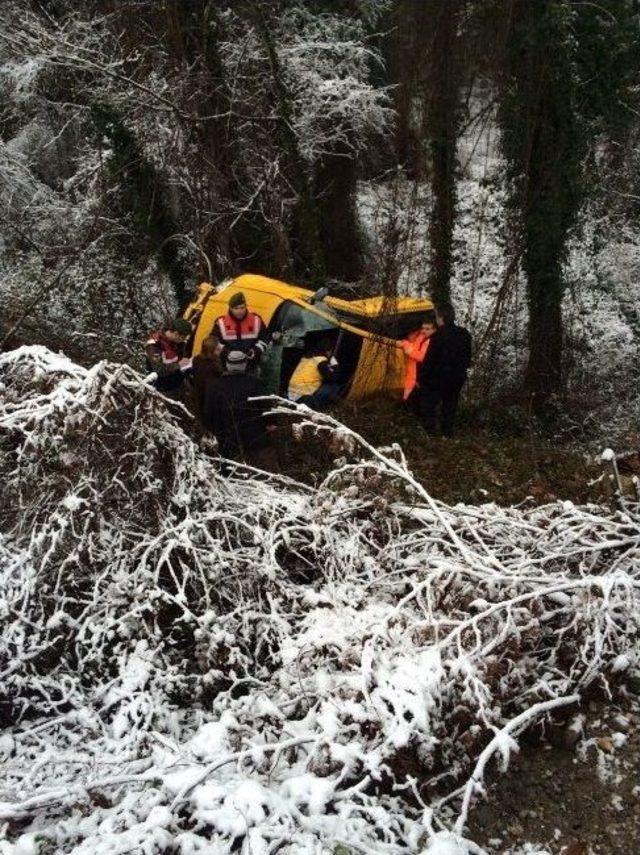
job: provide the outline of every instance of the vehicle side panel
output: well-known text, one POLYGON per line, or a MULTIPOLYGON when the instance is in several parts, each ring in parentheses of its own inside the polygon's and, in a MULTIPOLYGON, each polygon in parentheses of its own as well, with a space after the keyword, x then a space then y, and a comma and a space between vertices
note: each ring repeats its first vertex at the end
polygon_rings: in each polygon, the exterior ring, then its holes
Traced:
MULTIPOLYGON (((232 295, 241 291, 245 294, 249 308, 261 315, 267 325, 277 309, 285 300, 289 300, 325 318, 326 314, 308 303, 309 290, 255 274, 245 274, 233 280, 218 293, 209 285, 202 285, 198 295, 185 312, 185 317, 189 319, 200 312, 192 349, 194 355, 201 351, 203 340, 211 331, 216 318, 226 313, 229 299, 232 295)), ((400 394, 403 387, 404 369, 404 359, 400 342, 384 337, 374 335, 353 325, 342 322, 338 326, 362 337, 362 347, 358 363, 347 398, 354 400, 383 391, 400 394)), ((364 315, 368 315, 381 298, 359 301, 344 301, 328 297, 327 304, 358 306, 364 315)), ((429 301, 400 298, 398 309, 407 311, 415 308, 417 302, 424 306, 429 301)))
POLYGON ((384 338, 365 337, 363 343, 357 368, 347 395, 347 400, 354 400, 366 397, 382 391, 400 395, 403 388, 404 376, 404 356, 399 342, 384 338))

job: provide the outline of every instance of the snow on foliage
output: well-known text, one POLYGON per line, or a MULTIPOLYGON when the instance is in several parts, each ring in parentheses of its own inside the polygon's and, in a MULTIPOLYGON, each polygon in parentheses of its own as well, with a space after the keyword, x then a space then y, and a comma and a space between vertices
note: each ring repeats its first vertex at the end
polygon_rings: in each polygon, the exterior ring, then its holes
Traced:
POLYGON ((367 44, 366 31, 361 21, 343 16, 312 13, 303 6, 286 12, 280 22, 279 54, 294 104, 294 126, 303 152, 308 161, 312 162, 328 152, 338 151, 345 155, 370 143, 372 137, 380 140, 391 125, 394 114, 387 92, 373 84, 371 69, 382 64, 381 56, 367 44))
MULTIPOLYGON (((475 396, 481 400, 497 392, 491 378, 501 376, 500 392, 520 384, 528 355, 526 278, 521 269, 522 244, 513 239, 504 164, 498 146, 499 134, 494 117, 495 107, 486 93, 470 99, 470 117, 458 141, 458 175, 451 292, 460 319, 474 336, 475 396)), ((637 392, 640 355, 640 242, 635 225, 593 203, 586 206, 570 239, 564 271, 566 288, 563 306, 566 346, 565 372, 568 390, 592 410, 592 426, 584 418, 575 427, 583 432, 586 426, 597 440, 627 442, 626 433, 640 421, 640 397, 637 392)), ((409 180, 401 169, 381 181, 360 181, 358 191, 358 207, 371 258, 371 276, 390 293, 426 294, 429 286, 429 214, 433 201, 429 180, 409 180)))
POLYGON ((88 370, 37 346, 0 355, 0 472, 4 496, 0 548, 0 713, 1 717, 0 852, 206 852, 328 851, 475 853, 481 850, 463 838, 467 816, 495 759, 504 768, 521 732, 557 708, 573 708, 586 687, 608 690, 636 666, 639 604, 640 513, 635 505, 620 513, 563 502, 536 508, 450 507, 435 501, 408 470, 400 449, 376 449, 329 417, 280 404, 298 420, 301 432, 339 434, 347 452, 317 489, 233 463, 225 472, 183 432, 188 414, 156 393, 128 366, 100 363, 88 370))
POLYGON ((361 0, 352 13, 325 14, 303 3, 266 10, 266 26, 282 68, 276 75, 253 14, 235 4, 208 4, 202 36, 209 47, 198 49, 192 63, 180 46, 194 20, 185 9, 185 32, 176 39, 171 36, 171 15, 158 9, 159 24, 150 3, 136 26, 120 6, 108 17, 63 1, 54 16, 21 0, 0 9, 0 99, 7 102, 0 149, 0 211, 6 223, 0 229, 0 275, 2 339, 9 330, 11 344, 43 340, 88 362, 101 358, 132 360, 123 341, 132 336, 138 339, 175 310, 166 270, 151 261, 158 248, 180 244, 185 279, 205 277, 200 248, 211 257, 217 282, 247 265, 272 266, 272 273, 291 276, 290 242, 300 189, 292 179, 279 125, 290 122, 304 178, 313 184, 314 171, 328 155, 356 160, 389 132, 393 117, 388 92, 374 81, 383 59, 370 28, 388 6, 386 0, 361 0), (113 158, 116 145, 96 119, 105 108, 129 136, 135 150, 153 170, 161 198, 173 225, 160 237, 149 226, 145 200, 132 201, 129 191, 132 179, 113 158), (254 254, 270 234, 280 248, 276 267, 254 254))
MULTIPOLYGON (((78 104, 53 104, 47 96, 47 86, 64 85, 65 77, 62 45, 55 50, 45 28, 38 28, 29 11, 1 9, 0 28, 16 54, 31 57, 18 61, 0 60, 0 98, 5 100, 11 120, 6 122, 4 137, 0 142, 0 207, 4 224, 0 232, 1 340, 44 339, 95 362, 96 354, 131 358, 130 339, 137 340, 163 316, 175 313, 174 297, 166 280, 145 257, 135 262, 122 250, 129 223, 104 216, 102 169, 106 152, 97 148, 95 138, 88 132, 86 111, 78 104)), ((78 42, 86 53, 109 44, 103 28, 96 22, 96 32, 76 18, 69 26, 68 38, 78 42)), ((75 52, 67 45, 69 67, 74 68, 75 52)))
MULTIPOLYGON (((250 265, 286 279, 293 275, 300 188, 291 178, 291 157, 300 159, 301 176, 314 188, 319 171, 331 170, 331 159, 349 158, 361 179, 357 199, 366 270, 354 293, 426 293, 430 284, 429 222, 433 199, 422 130, 419 134, 421 173, 408 179, 401 163, 387 169, 395 119, 384 69, 387 0, 362 0, 341 10, 323 11, 316 3, 294 2, 266 6, 267 40, 247 7, 224 3, 208 5, 212 55, 199 49, 192 63, 167 20, 156 28, 151 3, 135 27, 120 3, 108 17, 70 2, 58 2, 59 14, 51 15, 24 0, 0 8, 0 98, 5 106, 0 154, 0 323, 10 346, 26 341, 46 341, 89 363, 101 358, 133 361, 135 341, 177 309, 167 275, 152 257, 160 241, 148 234, 114 168, 113 143, 96 127, 95 106, 106 105, 127 131, 156 175, 180 241, 182 266, 187 280, 206 276, 198 246, 211 257, 216 282, 250 265), (293 136, 285 146, 282 130, 284 118, 293 136), (280 67, 273 69, 267 44, 271 44, 280 67)), ((456 210, 451 291, 460 319, 473 331, 475 344, 472 396, 477 402, 519 386, 528 357, 526 281, 519 261, 524 245, 514 237, 504 166, 499 153, 495 90, 482 75, 465 101, 457 149, 456 210)), ((566 388, 583 406, 571 429, 627 446, 627 430, 640 419, 638 383, 640 312, 640 240, 630 207, 609 204, 611 186, 596 163, 589 181, 602 186, 585 207, 570 242, 565 271, 566 388)), ((422 128, 426 98, 414 95, 411 123, 422 128)), ((634 194, 624 192, 621 200, 630 206, 634 194)))

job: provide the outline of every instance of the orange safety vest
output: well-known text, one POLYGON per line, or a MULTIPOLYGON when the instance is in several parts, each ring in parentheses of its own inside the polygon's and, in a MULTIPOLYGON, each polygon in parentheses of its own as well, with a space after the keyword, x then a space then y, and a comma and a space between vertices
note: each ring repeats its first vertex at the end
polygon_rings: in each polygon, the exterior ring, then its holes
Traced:
POLYGON ((215 321, 214 329, 223 345, 229 346, 234 344, 241 350, 247 349, 251 345, 258 345, 261 349, 266 345, 259 339, 264 330, 264 324, 260 316, 253 312, 248 312, 242 320, 238 320, 228 313, 215 321))
POLYGON ((406 357, 405 378, 403 394, 403 400, 406 401, 416 386, 417 378, 417 366, 424 361, 430 342, 430 338, 425 336, 420 329, 410 334, 402 342, 402 346, 406 357))
POLYGON ((161 330, 150 334, 145 347, 153 346, 157 348, 164 365, 178 364, 180 356, 177 345, 165 336, 164 331, 161 330))

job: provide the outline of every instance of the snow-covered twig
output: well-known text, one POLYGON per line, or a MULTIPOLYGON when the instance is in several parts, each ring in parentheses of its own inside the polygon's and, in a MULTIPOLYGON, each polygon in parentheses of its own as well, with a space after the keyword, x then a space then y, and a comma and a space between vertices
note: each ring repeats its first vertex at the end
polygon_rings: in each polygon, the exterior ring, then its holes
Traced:
POLYGON ((294 418, 294 430, 330 438, 343 457, 317 488, 231 462, 224 469, 186 436, 174 404, 156 393, 132 368, 101 362, 87 370, 39 346, 0 354, 0 472, 4 498, 0 532, 0 708, 9 725, 0 737, 2 817, 38 834, 55 851, 98 848, 108 832, 110 845, 131 850, 152 838, 164 847, 230 846, 234 840, 255 852, 296 839, 299 850, 344 839, 357 851, 392 853, 453 841, 461 852, 480 851, 461 836, 487 764, 530 724, 577 700, 584 687, 598 683, 608 692, 636 665, 640 607, 640 513, 630 500, 624 513, 563 502, 528 508, 446 506, 411 475, 399 449, 378 449, 334 419, 279 401, 275 409, 294 418), (439 830, 424 826, 427 813, 439 830))

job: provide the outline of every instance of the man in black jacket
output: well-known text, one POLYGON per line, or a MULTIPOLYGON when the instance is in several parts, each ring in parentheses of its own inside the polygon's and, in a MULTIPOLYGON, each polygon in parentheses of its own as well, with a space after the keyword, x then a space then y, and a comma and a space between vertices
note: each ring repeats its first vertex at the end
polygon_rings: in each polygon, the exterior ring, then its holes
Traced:
POLYGON ((254 374, 247 373, 248 359, 246 352, 232 350, 224 358, 224 374, 210 383, 207 388, 204 409, 204 419, 207 426, 218 439, 220 455, 241 460, 253 457, 255 453, 269 445, 268 426, 264 412, 269 409, 268 402, 248 400, 266 394, 262 380, 254 374))
POLYGON ((418 371, 419 410, 423 424, 427 432, 432 435, 436 434, 437 411, 441 406, 441 430, 445 437, 453 436, 455 415, 460 393, 465 382, 471 361, 471 336, 467 329, 455 325, 455 314, 452 305, 444 305, 435 309, 438 328, 431 338, 425 358, 418 371))

